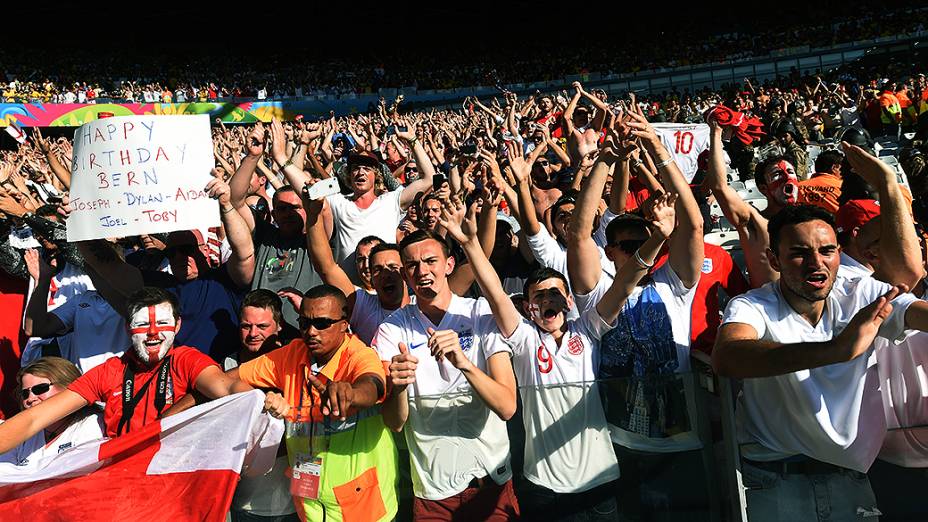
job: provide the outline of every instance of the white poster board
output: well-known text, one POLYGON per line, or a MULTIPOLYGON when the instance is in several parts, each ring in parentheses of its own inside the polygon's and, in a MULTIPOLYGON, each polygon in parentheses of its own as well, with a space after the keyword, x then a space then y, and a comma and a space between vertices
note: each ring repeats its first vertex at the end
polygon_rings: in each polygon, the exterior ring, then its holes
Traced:
POLYGON ((218 202, 210 198, 204 190, 211 177, 210 171, 215 166, 208 115, 172 116, 150 115, 106 118, 89 122, 78 129, 74 135, 70 197, 71 214, 67 222, 67 240, 75 241, 215 227, 220 223, 218 202))
POLYGON ((691 183, 697 171, 698 165, 697 161, 699 154, 708 149, 709 145, 710 130, 708 124, 686 124, 664 123, 653 123, 653 127, 667 150, 672 154, 677 165, 686 179, 687 183, 691 183))

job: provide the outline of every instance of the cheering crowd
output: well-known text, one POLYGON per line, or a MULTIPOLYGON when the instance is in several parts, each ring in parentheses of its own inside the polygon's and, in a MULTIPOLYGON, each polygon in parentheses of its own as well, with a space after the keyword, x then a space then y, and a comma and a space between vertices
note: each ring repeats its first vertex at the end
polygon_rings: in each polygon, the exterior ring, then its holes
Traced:
MULTIPOLYGON (((561 80, 567 75, 597 72, 603 75, 770 56, 773 51, 789 47, 819 47, 925 30, 928 11, 908 5, 883 7, 871 14, 865 3, 854 0, 835 6, 802 5, 799 10, 782 12, 781 21, 744 19, 737 11, 717 13, 717 17, 731 22, 725 34, 714 34, 695 27, 658 34, 647 31, 636 34, 634 47, 606 39, 579 51, 554 40, 533 45, 528 53, 517 47, 471 41, 463 48, 441 40, 422 49, 415 60, 404 60, 404 53, 381 49, 356 51, 340 44, 323 55, 313 52, 294 57, 288 52, 262 48, 260 54, 242 53, 249 66, 243 69, 237 61, 216 60, 214 53, 191 46, 180 50, 162 49, 148 61, 135 61, 136 50, 124 46, 89 50, 70 49, 68 54, 50 53, 36 61, 36 51, 13 40, 0 51, 0 93, 2 101, 25 103, 95 103, 99 98, 138 103, 169 103, 204 102, 230 98, 271 99, 294 97, 375 93, 381 88, 451 89, 486 85, 561 80), (473 45, 484 45, 482 52, 474 52, 473 45), (793 20, 804 20, 800 28, 793 20), (494 60, 481 59, 490 54, 494 60)), ((464 6, 458 14, 463 17, 472 14, 464 6)), ((146 46, 145 56, 154 51, 146 46)), ((632 26, 622 32, 636 32, 632 26)))
POLYGON ((925 374, 918 369, 928 355, 924 220, 925 174, 920 123, 928 109, 928 85, 923 74, 898 79, 808 77, 720 92, 641 99, 572 86, 572 91, 519 98, 509 91, 493 101, 466 99, 461 110, 405 112, 400 99, 366 114, 320 120, 212 127, 216 166, 204 191, 218 201, 221 227, 67 243, 72 145, 32 131, 28 143, 0 155, 0 265, 7 296, 28 280, 27 304, 21 314, 6 309, 4 337, 25 339, 14 389, 18 407, 0 427, 0 465, 30 466, 90 439, 117 437, 203 402, 256 388, 266 391, 265 410, 288 421, 285 447, 269 474, 241 479, 231 506, 231 520, 393 520, 406 493, 400 490, 400 458, 409 458, 414 520, 649 520, 657 511, 697 520, 711 510, 699 435, 691 356, 706 354, 717 375, 739 379, 738 423, 749 520, 855 520, 889 511, 924 517, 924 506, 904 504, 899 491, 924 486, 925 374), (657 123, 707 123, 673 142, 657 123), (521 418, 520 441, 512 438, 513 418, 521 418))

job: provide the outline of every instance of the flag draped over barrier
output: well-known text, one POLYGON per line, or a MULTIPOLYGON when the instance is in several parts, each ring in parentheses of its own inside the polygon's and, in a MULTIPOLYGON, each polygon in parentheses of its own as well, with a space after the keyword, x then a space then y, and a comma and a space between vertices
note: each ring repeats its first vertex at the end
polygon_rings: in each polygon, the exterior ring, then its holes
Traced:
POLYGON ((162 420, 118 438, 85 443, 59 454, 22 467, 3 464, 0 468, 0 511, 4 520, 56 521, 123 520, 168 521, 194 520, 223 521, 229 508, 240 471, 246 467, 248 474, 263 473, 272 467, 283 431, 283 423, 260 412, 265 400, 259 390, 227 397, 162 420))

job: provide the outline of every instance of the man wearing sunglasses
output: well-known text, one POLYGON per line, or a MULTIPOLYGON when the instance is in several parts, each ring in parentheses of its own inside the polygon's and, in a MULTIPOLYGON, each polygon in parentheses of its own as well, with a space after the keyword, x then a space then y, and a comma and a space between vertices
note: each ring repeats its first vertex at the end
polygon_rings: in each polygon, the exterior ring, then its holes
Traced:
POLYGON ((301 337, 282 347, 244 363, 226 374, 233 382, 250 387, 281 390, 283 395, 269 394, 267 408, 276 416, 284 416, 292 423, 287 432, 287 446, 291 468, 298 471, 290 474, 291 492, 298 491, 297 508, 303 510, 305 520, 392 520, 397 510, 396 481, 397 454, 392 435, 384 425, 378 404, 385 396, 386 382, 384 368, 377 354, 348 330, 345 295, 337 287, 323 284, 312 288, 304 294, 298 319, 301 337), (299 471, 308 469, 321 478, 311 492, 301 480, 299 471))
MULTIPOLYGON (((604 395, 605 414, 621 468, 619 509, 632 516, 637 509, 661 509, 707 505, 708 500, 703 487, 693 487, 667 498, 667 483, 679 474, 693 472, 701 466, 694 408, 687 407, 694 399, 676 375, 689 371, 692 308, 703 267, 704 254, 702 214, 686 180, 654 129, 642 115, 629 112, 628 128, 655 161, 664 189, 674 197, 677 223, 667 242, 668 261, 658 268, 638 252, 652 236, 652 228, 646 220, 634 215, 615 217, 606 228, 606 254, 613 263, 615 272, 626 270, 629 263, 648 269, 649 273, 628 297, 618 314, 616 327, 603 335, 601 342, 601 361, 597 377, 608 381, 604 395), (662 471, 666 453, 681 453, 674 461, 680 464, 671 472, 662 471), (652 499, 661 497, 660 508, 652 499)), ((607 140, 578 198, 570 226, 567 267, 578 310, 582 313, 600 301, 611 286, 613 280, 603 275, 596 244, 591 235, 606 176, 631 144, 607 140)))

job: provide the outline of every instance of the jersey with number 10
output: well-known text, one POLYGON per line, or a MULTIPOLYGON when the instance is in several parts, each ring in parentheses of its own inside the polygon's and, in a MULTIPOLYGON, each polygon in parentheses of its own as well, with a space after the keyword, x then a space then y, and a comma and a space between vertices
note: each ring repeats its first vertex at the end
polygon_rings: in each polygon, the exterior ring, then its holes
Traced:
POLYGON ((667 150, 672 154, 676 163, 689 184, 697 172, 697 161, 699 154, 708 149, 709 143, 709 126, 705 124, 672 124, 654 123, 653 127, 667 150))

